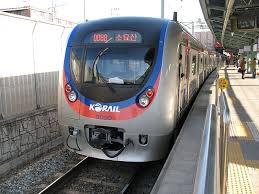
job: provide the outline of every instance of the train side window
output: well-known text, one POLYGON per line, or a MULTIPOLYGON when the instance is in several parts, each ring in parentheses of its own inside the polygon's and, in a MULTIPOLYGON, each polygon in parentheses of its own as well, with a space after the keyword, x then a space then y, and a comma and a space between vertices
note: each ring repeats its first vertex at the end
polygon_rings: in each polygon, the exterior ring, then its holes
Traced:
POLYGON ((73 76, 76 83, 79 83, 80 81, 80 69, 82 57, 83 49, 81 48, 72 48, 71 54, 70 57, 70 65, 72 76, 73 76))
POLYGON ((196 56, 195 54, 192 58, 192 74, 195 75, 196 73, 196 56))
POLYGON ((144 59, 145 63, 149 65, 150 66, 152 66, 155 54, 155 49, 154 48, 150 48, 145 55, 144 59))

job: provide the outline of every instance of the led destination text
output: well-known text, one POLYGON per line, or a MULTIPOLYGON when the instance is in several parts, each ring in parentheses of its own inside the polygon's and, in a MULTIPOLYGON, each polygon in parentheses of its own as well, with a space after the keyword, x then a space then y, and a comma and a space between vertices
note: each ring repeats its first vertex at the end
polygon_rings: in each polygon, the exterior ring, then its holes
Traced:
POLYGON ((141 33, 129 31, 101 31, 103 32, 98 32, 92 33, 88 40, 85 42, 92 43, 140 43, 142 42, 142 38, 140 34, 141 33))

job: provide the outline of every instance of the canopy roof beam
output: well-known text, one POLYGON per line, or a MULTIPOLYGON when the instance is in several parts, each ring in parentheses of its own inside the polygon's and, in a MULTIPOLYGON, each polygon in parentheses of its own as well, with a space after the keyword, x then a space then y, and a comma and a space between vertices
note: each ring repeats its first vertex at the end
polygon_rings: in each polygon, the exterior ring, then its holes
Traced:
POLYGON ((249 10, 249 8, 254 9, 259 8, 259 4, 251 4, 249 5, 237 5, 233 7, 236 9, 244 9, 248 8, 249 10))
POLYGON ((225 7, 218 6, 212 5, 207 5, 208 8, 211 9, 222 11, 225 11, 225 7))
POLYGON ((223 47, 224 44, 224 37, 225 33, 228 23, 230 16, 232 12, 233 7, 235 0, 229 0, 227 6, 224 22, 222 32, 221 39, 221 43, 223 47))

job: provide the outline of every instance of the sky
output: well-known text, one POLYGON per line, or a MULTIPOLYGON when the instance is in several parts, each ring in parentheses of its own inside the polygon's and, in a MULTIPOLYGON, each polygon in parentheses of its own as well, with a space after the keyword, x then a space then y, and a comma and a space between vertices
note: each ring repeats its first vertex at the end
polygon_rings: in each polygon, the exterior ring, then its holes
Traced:
MULTIPOLYGON (((90 20, 114 16, 138 16, 157 17, 161 17, 161 0, 85 0, 85 7, 86 19, 90 20)), ((39 8, 44 9, 51 9, 52 5, 56 5, 56 16, 70 21, 77 22, 82 22, 84 19, 84 0, 18 0, 0 0, 0 9, 7 8, 19 7, 29 5, 39 8)), ((197 21, 199 17, 203 20, 203 15, 200 7, 199 0, 165 0, 165 18, 172 19, 174 10, 178 12, 178 20, 186 22, 197 21)))

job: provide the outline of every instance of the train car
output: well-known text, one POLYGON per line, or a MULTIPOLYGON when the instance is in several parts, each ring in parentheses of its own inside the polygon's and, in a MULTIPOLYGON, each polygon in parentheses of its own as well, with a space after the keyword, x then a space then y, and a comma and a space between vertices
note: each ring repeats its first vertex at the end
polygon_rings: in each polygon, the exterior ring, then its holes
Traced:
POLYGON ((63 68, 60 73, 58 108, 59 123, 63 133, 65 145, 72 151, 91 157, 110 160, 136 162, 142 162, 158 160, 164 158, 167 154, 174 129, 182 114, 197 91, 200 84, 205 78, 205 65, 200 63, 200 56, 205 57, 204 50, 201 44, 190 35, 178 22, 163 19, 138 17, 117 17, 87 22, 77 25, 73 30, 68 40, 63 68), (199 78, 200 74, 204 77, 199 78))

